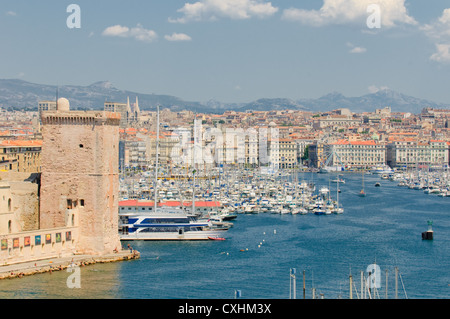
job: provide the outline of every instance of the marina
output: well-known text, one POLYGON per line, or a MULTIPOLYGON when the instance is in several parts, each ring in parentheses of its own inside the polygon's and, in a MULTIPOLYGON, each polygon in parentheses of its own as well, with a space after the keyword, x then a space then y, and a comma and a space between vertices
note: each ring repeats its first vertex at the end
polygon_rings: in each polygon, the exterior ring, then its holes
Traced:
MULTIPOLYGON (((94 298, 101 295, 110 298, 147 298, 158 299, 191 298, 206 299, 211 298, 226 299, 234 297, 235 290, 240 290, 243 298, 259 298, 289 299, 289 269, 296 268, 299 274, 305 271, 306 299, 312 299, 314 290, 316 298, 333 299, 350 298, 349 281, 350 274, 360 296, 360 272, 367 278, 366 271, 369 265, 378 264, 382 273, 382 285, 378 290, 380 298, 385 298, 385 275, 388 274, 388 299, 395 299, 395 268, 399 270, 402 280, 398 279, 398 299, 441 299, 450 297, 449 285, 450 277, 447 267, 450 262, 450 223, 448 217, 450 203, 447 198, 427 194, 404 187, 398 187, 397 183, 373 174, 365 175, 366 198, 358 196, 361 185, 361 173, 344 173, 345 184, 340 185, 339 201, 345 209, 345 213, 322 216, 311 213, 305 215, 297 214, 266 213, 252 214, 240 213, 232 220, 233 224, 224 234, 225 240, 191 241, 124 241, 124 246, 130 245, 140 253, 140 260, 124 263, 100 264, 83 268, 81 274, 81 289, 68 289, 65 284, 68 274, 63 272, 21 278, 14 282, 14 290, 11 281, 0 281, 0 296, 6 298, 94 298), (421 234, 432 219, 434 235, 433 240, 422 240, 421 234), (374 187, 375 182, 380 182, 381 187, 374 187)), ((337 184, 330 183, 328 174, 313 174, 309 173, 298 173, 298 180, 313 180, 317 189, 331 185, 331 194, 336 194, 337 184)), ((297 298, 301 298, 302 286, 297 284, 297 298)), ((352 298, 357 299, 356 289, 352 298)), ((283 177, 290 179, 290 174, 283 177)))
MULTIPOLYGON (((146 305, 174 316, 185 315, 204 316, 291 313, 284 305, 291 305, 295 314, 305 310, 289 299, 450 299, 450 92, 445 85, 450 71, 450 1, 427 2, 410 0, 372 1, 287 1, 256 0, 184 1, 88 2, 65 4, 35 3, 31 10, 21 2, 9 1, 2 12, 3 76, 0 80, 0 299, 144 299, 146 305), (224 300, 221 306, 208 305, 207 300, 224 300)), ((314 314, 333 308, 315 307, 314 314)))

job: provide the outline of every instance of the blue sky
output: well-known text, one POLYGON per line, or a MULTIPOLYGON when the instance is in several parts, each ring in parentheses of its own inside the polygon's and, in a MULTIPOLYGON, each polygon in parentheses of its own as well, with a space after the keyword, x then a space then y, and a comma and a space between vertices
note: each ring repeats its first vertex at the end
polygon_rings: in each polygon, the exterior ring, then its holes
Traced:
POLYGON ((115 87, 142 93, 168 94, 192 101, 205 101, 212 99, 224 102, 249 102, 259 98, 316 98, 331 92, 339 92, 347 96, 360 96, 386 87, 413 96, 450 104, 450 2, 441 0, 271 0, 174 0, 88 1, 74 0, 12 1, 0 0, 0 78, 17 78, 32 82, 57 85, 88 85, 98 81, 110 81, 115 87), (67 28, 66 20, 72 14, 65 11, 72 2, 80 7, 81 28, 67 28), (381 22, 380 28, 368 28, 366 20, 374 11, 366 12, 370 3, 379 5, 381 22))

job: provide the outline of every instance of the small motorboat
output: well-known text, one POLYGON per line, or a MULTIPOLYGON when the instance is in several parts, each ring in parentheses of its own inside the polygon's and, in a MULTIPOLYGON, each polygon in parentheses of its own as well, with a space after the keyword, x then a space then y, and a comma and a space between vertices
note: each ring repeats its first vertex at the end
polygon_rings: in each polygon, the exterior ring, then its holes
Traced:
POLYGON ((222 237, 208 237, 208 239, 213 240, 219 241, 223 241, 226 239, 222 237))

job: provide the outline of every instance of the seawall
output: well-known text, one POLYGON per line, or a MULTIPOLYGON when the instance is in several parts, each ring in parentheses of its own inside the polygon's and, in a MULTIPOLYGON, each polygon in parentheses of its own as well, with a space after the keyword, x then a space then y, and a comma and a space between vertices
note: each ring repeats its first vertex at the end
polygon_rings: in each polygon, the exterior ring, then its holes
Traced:
POLYGON ((140 253, 136 251, 123 250, 116 253, 98 256, 88 255, 78 255, 62 258, 54 258, 36 261, 0 266, 0 279, 9 279, 49 272, 64 270, 72 265, 77 266, 86 266, 98 263, 105 263, 123 261, 138 259, 140 258, 140 253))

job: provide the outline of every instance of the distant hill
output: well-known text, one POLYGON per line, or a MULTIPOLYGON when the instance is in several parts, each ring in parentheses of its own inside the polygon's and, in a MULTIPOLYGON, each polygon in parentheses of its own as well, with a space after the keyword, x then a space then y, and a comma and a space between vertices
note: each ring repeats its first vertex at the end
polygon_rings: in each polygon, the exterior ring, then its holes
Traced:
POLYGON ((448 108, 450 104, 443 104, 402 94, 389 89, 383 89, 376 92, 358 97, 346 97, 339 93, 331 93, 317 99, 311 99, 299 100, 298 103, 303 105, 307 108, 314 111, 324 111, 342 108, 347 108, 354 112, 372 112, 376 109, 383 108, 387 106, 391 107, 393 112, 408 112, 416 114, 421 112, 422 109, 426 107, 439 108, 448 108))
POLYGON ((304 106, 300 103, 291 99, 281 98, 263 98, 257 100, 253 102, 248 103, 238 109, 238 110, 242 111, 251 110, 258 111, 281 110, 291 109, 294 110, 303 110, 308 111, 309 109, 304 106))
POLYGON ((317 112, 326 111, 342 108, 347 108, 354 112, 372 112, 376 109, 390 106, 393 112, 404 112, 419 113, 424 107, 441 108, 448 108, 449 105, 434 102, 405 95, 389 89, 383 89, 376 92, 358 97, 347 97, 337 92, 333 92, 316 99, 303 99, 295 100, 284 98, 262 98, 249 103, 223 103, 219 101, 211 100, 206 102, 186 101, 174 96, 153 94, 145 94, 117 89, 108 81, 97 82, 87 86, 61 85, 63 86, 37 84, 17 79, 0 79, 0 107, 12 107, 18 109, 37 109, 38 102, 42 100, 55 100, 57 90, 60 97, 68 98, 72 107, 80 109, 102 109, 105 101, 121 102, 125 103, 130 96, 130 102, 134 102, 137 95, 141 110, 154 110, 158 104, 163 108, 168 108, 174 111, 189 110, 198 112, 221 113, 227 110, 244 111, 251 110, 260 111, 292 109, 317 112))
POLYGON ((173 110, 194 109, 201 111, 207 110, 205 106, 200 103, 185 101, 173 96, 152 94, 144 94, 118 89, 113 86, 112 83, 106 81, 94 83, 88 86, 79 86, 65 85, 61 86, 36 84, 16 79, 0 79, 0 106, 7 107, 11 106, 17 108, 37 108, 39 101, 46 100, 55 100, 57 89, 59 97, 64 97, 69 100, 72 107, 82 109, 103 109, 105 101, 119 102, 126 103, 128 96, 130 99, 130 103, 134 103, 136 96, 138 96, 140 109, 154 109, 158 103, 163 108, 167 107, 173 110))

